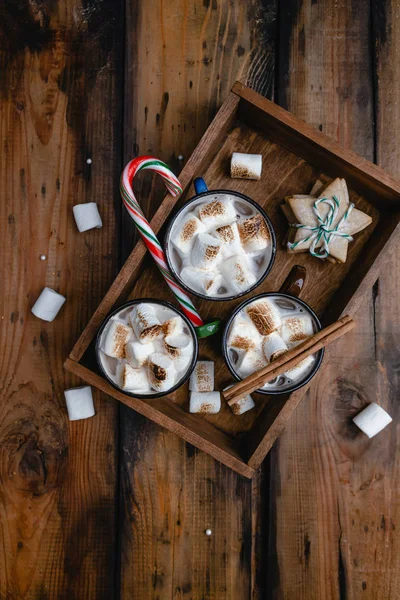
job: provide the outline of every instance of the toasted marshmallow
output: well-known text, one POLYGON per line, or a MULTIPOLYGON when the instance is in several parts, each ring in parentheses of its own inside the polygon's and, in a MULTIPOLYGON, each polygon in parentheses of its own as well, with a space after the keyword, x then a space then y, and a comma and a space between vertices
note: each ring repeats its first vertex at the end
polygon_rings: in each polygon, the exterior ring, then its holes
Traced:
POLYGON ((296 346, 314 333, 311 315, 305 314, 291 317, 282 318, 281 335, 289 348, 296 346))
POLYGON ((266 359, 262 352, 257 349, 253 350, 250 350, 241 356, 236 366, 236 369, 240 377, 244 378, 263 368, 268 364, 266 359))
POLYGON ((125 347, 133 334, 132 329, 124 322, 117 319, 111 319, 105 333, 103 333, 101 344, 101 350, 108 356, 121 359, 125 357, 125 347))
POLYGON ((229 332, 227 343, 228 347, 231 347, 238 351, 239 354, 255 348, 260 343, 261 337, 253 323, 239 315, 237 315, 234 319, 229 332))
POLYGON ((236 222, 226 225, 221 226, 215 229, 211 234, 221 241, 222 245, 222 252, 224 257, 228 258, 233 255, 237 254, 243 251, 238 226, 236 222))
POLYGON ((384 429, 392 420, 391 416, 381 407, 375 403, 371 403, 355 417, 353 418, 353 422, 370 438, 374 437, 378 433, 384 429))
POLYGON ((257 279, 254 273, 250 268, 248 260, 245 254, 237 254, 222 262, 219 268, 225 280, 234 293, 238 293, 246 290, 256 283, 257 279))
POLYGON ((183 330, 184 323, 183 319, 179 316, 174 316, 167 320, 162 324, 162 333, 166 336, 181 333, 183 330))
POLYGON ((189 381, 189 390, 197 392, 212 392, 214 389, 214 361, 198 361, 192 374, 189 381))
POLYGON ((193 355, 193 342, 190 336, 182 333, 180 334, 172 335, 165 337, 164 342, 165 348, 165 352, 174 363, 175 369, 178 371, 182 371, 188 367, 193 355))
POLYGON ((311 355, 303 360, 297 365, 285 373, 286 377, 293 381, 297 381, 304 378, 308 373, 311 366, 315 361, 314 355, 311 355))
POLYGON ((149 343, 158 337, 162 334, 162 326, 156 315, 155 310, 152 305, 145 303, 140 303, 133 307, 129 317, 131 325, 140 343, 145 344, 149 343))
POLYGON ((150 385, 154 390, 162 392, 172 388, 175 382, 175 369, 172 360, 164 354, 156 352, 151 355, 148 360, 148 377, 150 385))
POLYGON ((242 244, 244 249, 247 253, 256 252, 266 249, 269 245, 270 241, 270 233, 264 218, 259 214, 245 220, 239 224, 239 231, 242 244))
POLYGON ((120 387, 125 391, 136 392, 141 393, 150 391, 150 388, 148 380, 145 369, 133 368, 129 363, 124 363, 119 366, 119 375, 120 387))
MULTIPOLYGON (((241 415, 255 407, 255 404, 250 394, 249 394, 238 400, 233 404, 229 406, 232 411, 235 415, 241 415)), ((224 392, 229 389, 233 386, 231 385, 224 388, 224 392)))
POLYGON ((173 243, 183 255, 187 255, 191 251, 196 235, 205 231, 205 225, 192 213, 190 212, 182 219, 180 231, 175 234, 174 235, 173 243))
POLYGON ((145 365, 150 354, 155 352, 154 344, 151 342, 147 344, 143 344, 136 340, 132 340, 126 344, 125 349, 125 356, 128 363, 134 368, 139 368, 145 365))
POLYGON ((190 258, 192 265, 197 268, 200 269, 212 270, 222 257, 221 248, 221 242, 217 239, 207 233, 201 233, 196 238, 194 242, 190 258))
POLYGON ((262 168, 262 155, 258 154, 251 154, 232 152, 230 171, 232 179, 233 178, 254 179, 259 180, 261 176, 262 168))
POLYGON ((279 311, 272 301, 266 298, 255 301, 245 308, 247 314, 256 327, 258 331, 261 335, 265 336, 279 329, 281 325, 281 320, 279 311))
POLYGON ((190 394, 190 407, 189 409, 190 413, 205 414, 215 414, 219 412, 221 407, 221 400, 220 393, 215 391, 207 392, 196 392, 192 391, 190 394))
POLYGON ((223 285, 224 281, 222 275, 218 272, 212 271, 206 271, 188 266, 182 269, 180 276, 184 283, 191 289, 204 295, 213 296, 217 295, 218 289, 223 285))
POLYGON ((236 211, 232 202, 227 196, 219 196, 218 199, 211 201, 200 206, 198 213, 200 219, 207 229, 231 223, 237 219, 236 211))
POLYGON ((268 362, 271 362, 280 356, 288 351, 288 347, 278 333, 273 332, 264 338, 263 347, 263 351, 264 355, 268 362))

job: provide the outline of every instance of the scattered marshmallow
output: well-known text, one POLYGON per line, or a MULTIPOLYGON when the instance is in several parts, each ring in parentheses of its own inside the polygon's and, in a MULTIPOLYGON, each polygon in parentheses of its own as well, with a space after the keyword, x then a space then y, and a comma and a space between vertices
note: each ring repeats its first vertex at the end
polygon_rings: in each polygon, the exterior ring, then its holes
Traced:
POLYGON ((215 414, 219 412, 221 407, 221 400, 220 393, 215 391, 201 392, 191 391, 190 396, 190 407, 189 409, 190 413, 205 414, 215 414))
POLYGON ((195 216, 189 213, 182 219, 181 227, 180 231, 175 234, 173 241, 174 244, 182 254, 187 255, 191 251, 196 235, 205 231, 205 227, 203 223, 195 216))
POLYGON ((161 392, 167 391, 174 385, 175 377, 175 369, 172 360, 164 354, 156 352, 151 355, 148 360, 148 379, 151 387, 155 390, 161 392))
POLYGON ((73 212, 77 227, 80 232, 84 232, 90 230, 94 228, 102 228, 102 220, 95 202, 90 202, 88 203, 80 204, 73 206, 73 212))
POLYGON ((151 342, 143 344, 136 340, 134 340, 127 343, 125 347, 125 356, 128 363, 134 368, 139 368, 145 365, 150 354, 155 353, 155 345, 151 342))
POLYGON ((183 282, 191 289, 193 289, 204 295, 211 296, 215 296, 219 288, 223 285, 224 281, 222 275, 219 273, 207 271, 189 266, 182 268, 180 275, 183 282))
POLYGON ((189 386, 189 391, 200 392, 212 392, 214 389, 214 361, 198 361, 193 372, 190 377, 189 386))
POLYGON ((235 208, 231 200, 226 196, 219 196, 218 199, 211 201, 200 206, 198 213, 200 219, 207 228, 229 224, 236 220, 237 216, 235 208))
POLYGON ((281 319, 278 308, 269 299, 265 298, 254 302, 246 307, 246 312, 249 317, 256 327, 260 334, 265 336, 279 329, 281 325, 281 319))
POLYGON ((83 387, 72 388, 64 391, 64 393, 69 419, 71 421, 79 420, 89 418, 95 416, 95 411, 93 401, 91 386, 81 386, 83 387))
POLYGON ((250 268, 248 259, 245 254, 237 254, 224 261, 220 266, 220 270, 224 278, 229 284, 234 293, 239 293, 246 290, 256 283, 257 279, 254 273, 250 268))
POLYGON ((262 155, 258 154, 252 154, 232 152, 230 171, 232 178, 239 178, 259 180, 261 176, 262 168, 262 155))
POLYGON ((132 330, 126 323, 117 319, 111 319, 106 331, 103 334, 101 342, 101 350, 108 356, 120 359, 125 357, 125 349, 127 344, 132 336, 132 330))
POLYGON ((307 314, 299 315, 292 317, 283 318, 281 329, 281 336, 288 346, 290 348, 296 346, 314 333, 313 324, 311 316, 307 314))
MULTIPOLYGON (((235 415, 241 415, 255 407, 255 404, 251 395, 249 394, 236 401, 234 404, 230 405, 229 404, 230 408, 235 415)), ((225 387, 224 391, 231 389, 232 385, 225 387)))
POLYGON ((263 344, 263 351, 266 358, 268 362, 272 362, 277 358, 288 351, 288 348, 286 344, 279 334, 275 332, 273 332, 265 337, 263 344))
POLYGON ((239 224, 239 230, 242 246, 247 253, 258 252, 267 248, 270 242, 270 233, 264 218, 259 214, 245 220, 239 224))
POLYGON ((134 332, 140 342, 143 344, 149 343, 158 337, 162 335, 162 327, 160 322, 156 315, 155 309, 152 305, 145 303, 139 303, 133 307, 129 317, 130 322, 134 332))
POLYGON ((65 302, 66 298, 52 289, 47 287, 45 287, 36 301, 31 310, 32 313, 37 317, 45 321, 50 322, 54 320, 62 306, 65 302))
POLYGON ((357 415, 353 418, 353 422, 370 438, 372 438, 386 427, 392 420, 391 416, 381 407, 375 403, 371 403, 357 415))
POLYGON ((226 225, 221 226, 215 229, 212 233, 215 237, 221 241, 222 245, 222 253, 224 257, 228 258, 233 255, 237 254, 243 251, 238 225, 235 221, 234 223, 226 225))
POLYGON ((119 376, 120 386, 122 390, 126 391, 144 393, 142 392, 150 391, 150 388, 145 369, 141 368, 133 368, 130 364, 126 363, 119 366, 119 376))
POLYGON ((199 269, 204 269, 209 270, 213 269, 221 257, 221 242, 207 233, 201 233, 196 237, 191 254, 191 264, 199 269))

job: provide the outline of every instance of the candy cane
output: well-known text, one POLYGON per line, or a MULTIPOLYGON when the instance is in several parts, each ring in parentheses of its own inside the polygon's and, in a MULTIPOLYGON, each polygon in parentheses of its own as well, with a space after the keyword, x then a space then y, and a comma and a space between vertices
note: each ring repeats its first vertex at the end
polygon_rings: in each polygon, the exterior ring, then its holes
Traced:
POLYGON ((165 163, 151 156, 143 156, 136 158, 129 162, 122 173, 120 189, 123 202, 134 222, 143 240, 154 259, 159 269, 180 305, 183 311, 195 327, 204 328, 204 323, 190 299, 174 279, 172 274, 167 264, 164 252, 155 234, 137 202, 132 189, 132 183, 133 179, 138 172, 145 169, 149 169, 158 173, 162 178, 169 192, 173 197, 177 197, 183 190, 178 180, 165 163))

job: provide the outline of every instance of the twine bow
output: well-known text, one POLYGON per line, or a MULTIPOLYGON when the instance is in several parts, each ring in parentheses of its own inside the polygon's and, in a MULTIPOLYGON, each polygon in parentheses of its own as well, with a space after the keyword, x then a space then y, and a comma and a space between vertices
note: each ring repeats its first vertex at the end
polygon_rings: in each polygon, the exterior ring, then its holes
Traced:
POLYGON ((302 224, 292 224, 289 226, 301 229, 309 229, 312 234, 296 242, 286 244, 293 250, 299 245, 313 240, 309 250, 312 255, 318 258, 323 259, 327 258, 330 254, 329 249, 329 244, 333 236, 343 237, 349 241, 353 240, 352 236, 340 231, 342 224, 346 221, 354 207, 354 203, 351 203, 342 217, 335 227, 332 226, 336 219, 340 204, 337 197, 333 195, 333 198, 320 198, 314 202, 313 210, 318 222, 317 226, 310 226, 302 224), (321 202, 329 205, 329 210, 324 220, 319 212, 318 207, 321 202), (321 239, 323 243, 321 247, 317 247, 321 239))

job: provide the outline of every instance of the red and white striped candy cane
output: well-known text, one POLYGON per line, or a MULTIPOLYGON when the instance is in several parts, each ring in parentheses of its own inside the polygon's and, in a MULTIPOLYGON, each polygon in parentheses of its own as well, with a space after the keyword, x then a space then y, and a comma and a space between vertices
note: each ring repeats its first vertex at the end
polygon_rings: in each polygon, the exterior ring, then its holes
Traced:
POLYGON ((165 163, 151 156, 142 156, 134 159, 127 164, 122 174, 120 188, 121 193, 124 204, 133 220, 143 240, 154 259, 159 269, 175 296, 183 311, 195 327, 202 327, 204 323, 194 306, 192 302, 182 288, 178 285, 168 267, 163 249, 149 223, 145 217, 133 193, 132 184, 133 179, 138 172, 145 169, 153 170, 161 176, 169 192, 173 197, 177 197, 182 191, 181 185, 178 180, 165 163))

